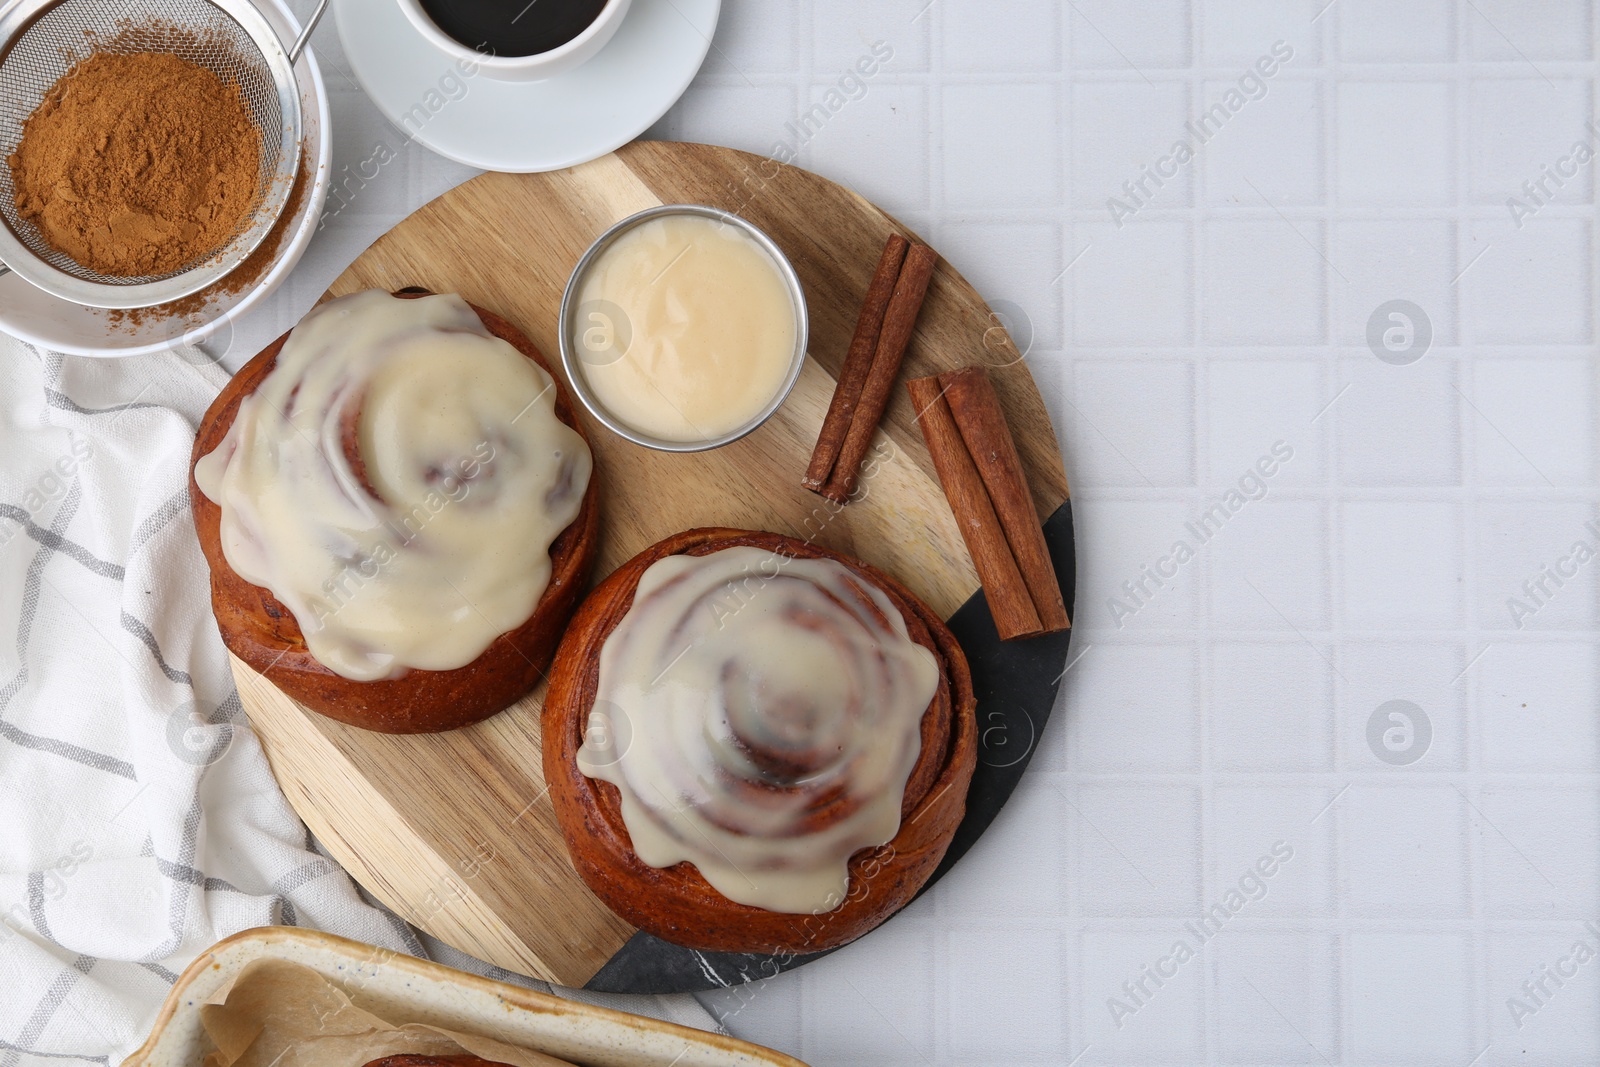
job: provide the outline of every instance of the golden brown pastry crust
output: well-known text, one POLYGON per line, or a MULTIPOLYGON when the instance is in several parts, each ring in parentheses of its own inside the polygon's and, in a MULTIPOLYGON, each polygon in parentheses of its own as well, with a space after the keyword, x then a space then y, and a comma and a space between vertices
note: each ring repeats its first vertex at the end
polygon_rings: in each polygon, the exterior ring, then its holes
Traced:
POLYGON ((559 649, 546 698, 542 726, 544 773, 574 865, 592 891, 626 921, 667 941, 699 950, 802 954, 837 947, 866 933, 909 902, 936 869, 965 813, 965 799, 976 762, 975 702, 966 656, 942 620, 894 578, 864 563, 784 535, 711 527, 673 535, 640 553, 602 582, 577 612, 559 649), (712 888, 690 863, 659 869, 644 864, 634 853, 620 811, 620 794, 613 784, 585 777, 575 762, 598 686, 600 647, 631 607, 639 579, 650 565, 671 554, 702 555, 741 544, 779 551, 795 557, 836 559, 886 594, 904 616, 912 638, 935 653, 941 668, 941 683, 923 721, 923 747, 906 789, 900 830, 887 847, 860 851, 850 861, 850 887, 846 901, 834 911, 815 915, 778 913, 730 901, 712 888))
MULTIPOLYGON (((203 417, 191 456, 189 494, 200 545, 210 567, 213 609, 227 648, 291 697, 329 717, 363 728, 390 733, 438 732, 466 726, 489 717, 523 697, 544 675, 567 623, 591 575, 598 548, 599 470, 592 473, 577 518, 551 543, 551 582, 530 617, 521 627, 500 636, 472 663, 452 671, 412 670, 402 677, 368 682, 350 680, 328 670, 310 654, 294 616, 270 592, 239 577, 227 563, 220 544, 220 508, 199 490, 192 473, 196 462, 221 444, 242 402, 271 371, 286 340, 285 333, 245 365, 224 388, 203 417)), ((517 327, 494 313, 472 305, 487 329, 542 367, 557 384, 556 416, 588 440, 566 387, 535 346, 517 327)), ((430 294, 425 289, 406 289, 394 295, 409 299, 430 294)))
POLYGON ((434 1056, 419 1054, 404 1054, 385 1057, 370 1062, 364 1067, 509 1067, 511 1066, 497 1061, 489 1061, 473 1055, 434 1056))

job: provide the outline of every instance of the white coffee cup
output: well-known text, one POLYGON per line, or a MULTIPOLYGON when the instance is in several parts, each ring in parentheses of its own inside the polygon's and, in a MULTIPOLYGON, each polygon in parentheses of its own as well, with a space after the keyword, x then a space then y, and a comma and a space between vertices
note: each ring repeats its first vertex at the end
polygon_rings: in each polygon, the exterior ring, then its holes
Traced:
POLYGON ((619 27, 633 0, 609 0, 590 24, 573 39, 551 50, 524 56, 498 56, 469 47, 446 33, 431 19, 418 0, 398 0, 401 9, 420 34, 442 52, 457 60, 476 64, 479 71, 492 79, 511 82, 529 82, 547 79, 575 68, 594 56, 608 43, 619 27))

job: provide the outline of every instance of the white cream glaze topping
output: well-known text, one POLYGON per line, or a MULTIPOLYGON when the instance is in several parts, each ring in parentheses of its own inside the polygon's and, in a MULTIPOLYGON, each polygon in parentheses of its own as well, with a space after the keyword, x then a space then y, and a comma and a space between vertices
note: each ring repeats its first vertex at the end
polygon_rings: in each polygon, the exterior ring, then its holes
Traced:
POLYGON ((625 232, 588 267, 580 285, 576 345, 584 378, 601 405, 619 420, 659 439, 684 442, 720 437, 750 423, 782 389, 791 368, 798 317, 788 285, 771 255, 742 229, 699 215, 673 215, 650 219, 625 232), (629 339, 620 354, 610 346, 622 343, 613 333, 625 329, 629 339), (604 341, 598 353, 588 334, 597 328, 604 341), (620 313, 624 323, 608 321, 620 313))
POLYGON ((846 897, 850 855, 889 842, 898 831, 906 785, 921 751, 920 723, 939 686, 940 670, 932 652, 909 638, 905 620, 886 595, 834 560, 793 558, 742 545, 704 555, 663 557, 643 573, 631 608, 605 640, 600 656, 597 697, 576 762, 583 774, 615 784, 633 849, 644 863, 661 869, 687 860, 729 900, 777 912, 818 913, 835 909, 846 897))
POLYGON ((223 443, 195 465, 196 483, 221 509, 221 543, 228 563, 242 578, 269 590, 294 614, 314 658, 340 676, 365 681, 398 676, 410 669, 453 670, 474 661, 495 638, 530 619, 551 578, 550 544, 578 514, 591 472, 591 455, 582 438, 555 416, 555 389, 549 375, 507 342, 491 335, 464 299, 454 294, 405 299, 368 290, 328 302, 311 312, 290 334, 272 370, 243 402, 223 443), (360 467, 346 453, 352 430, 360 467))

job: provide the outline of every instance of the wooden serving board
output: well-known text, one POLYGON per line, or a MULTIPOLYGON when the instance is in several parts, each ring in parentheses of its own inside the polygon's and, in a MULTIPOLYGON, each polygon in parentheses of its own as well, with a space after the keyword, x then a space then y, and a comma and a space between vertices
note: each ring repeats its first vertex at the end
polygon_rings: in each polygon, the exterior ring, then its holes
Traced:
MULTIPOLYGON (((597 578, 665 535, 700 525, 735 526, 783 532, 853 554, 893 573, 945 617, 970 616, 956 629, 974 662, 986 751, 952 863, 1004 802, 1047 715, 1065 655, 1065 637, 997 643, 970 559, 935 476, 907 395, 898 387, 876 446, 889 457, 866 483, 866 497, 840 511, 799 486, 880 250, 891 230, 908 231, 863 198, 812 173, 733 150, 694 144, 638 141, 611 155, 566 171, 532 175, 484 174, 421 208, 370 247, 332 286, 328 295, 416 286, 460 294, 521 326, 559 371, 557 310, 569 272, 595 236, 628 214, 662 203, 706 203, 740 214, 767 232, 792 260, 808 295, 811 358, 787 403, 762 429, 735 444, 705 453, 678 456, 637 447, 588 422, 602 488, 602 544, 597 578)), ((446 734, 397 736, 362 731, 311 713, 236 659, 233 664, 245 709, 295 810, 360 883, 404 918, 450 945, 513 971, 573 986, 649 991, 727 984, 743 971, 645 936, 617 918, 588 891, 571 866, 540 771, 540 718, 543 688, 483 724, 446 734)), ((907 378, 981 362, 991 366, 1056 552, 1069 605, 1072 587, 1069 494, 1056 438, 1027 366, 983 300, 948 263, 939 263, 903 373, 907 378)))

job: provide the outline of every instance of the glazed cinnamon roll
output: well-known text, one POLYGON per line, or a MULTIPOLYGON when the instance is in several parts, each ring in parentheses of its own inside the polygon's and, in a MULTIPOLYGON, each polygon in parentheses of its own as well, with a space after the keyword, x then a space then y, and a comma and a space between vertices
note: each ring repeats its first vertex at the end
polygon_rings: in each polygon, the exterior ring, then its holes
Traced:
POLYGON ((190 502, 212 577, 213 606, 225 641, 234 653, 292 697, 330 717, 386 733, 436 731, 477 722, 516 701, 540 679, 592 568, 597 542, 597 490, 589 448, 567 394, 530 341, 508 322, 453 295, 367 291, 327 302, 244 367, 208 411, 194 445, 190 502))
POLYGON ((591 889, 625 920, 666 940, 701 950, 805 953, 831 948, 859 937, 908 902, 934 871, 961 820, 975 760, 974 700, 965 656, 941 619, 894 579, 861 562, 782 535, 705 528, 676 535, 644 551, 604 581, 579 610, 558 652, 543 720, 545 774, 573 862, 591 889))

